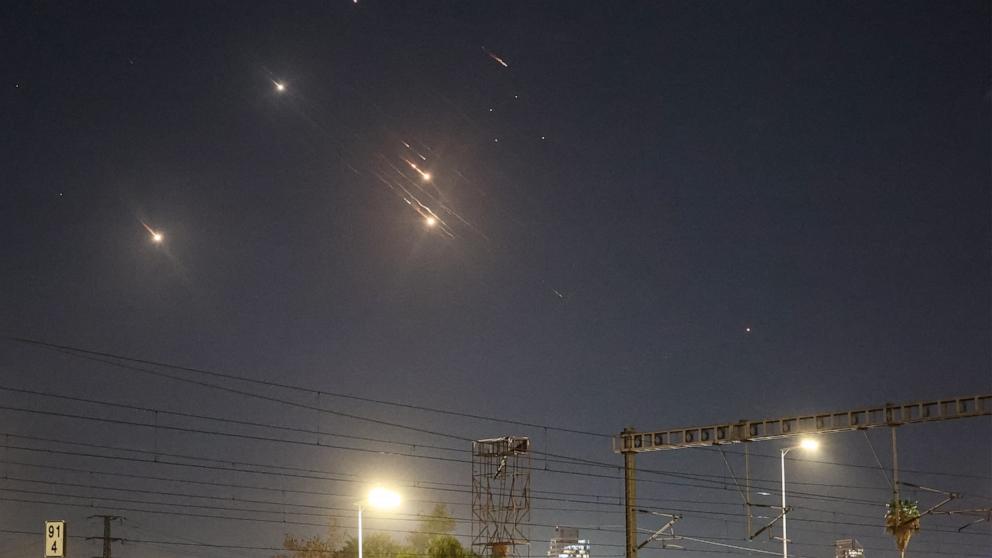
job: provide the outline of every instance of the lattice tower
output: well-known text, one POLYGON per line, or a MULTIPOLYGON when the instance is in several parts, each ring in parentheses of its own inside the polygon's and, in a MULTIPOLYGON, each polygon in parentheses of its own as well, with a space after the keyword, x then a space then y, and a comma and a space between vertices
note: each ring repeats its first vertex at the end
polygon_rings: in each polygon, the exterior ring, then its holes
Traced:
POLYGON ((472 463, 473 471, 473 517, 472 521, 473 551, 485 558, 519 558, 529 554, 530 484, 531 458, 529 450, 529 437, 505 437, 473 441, 472 463))

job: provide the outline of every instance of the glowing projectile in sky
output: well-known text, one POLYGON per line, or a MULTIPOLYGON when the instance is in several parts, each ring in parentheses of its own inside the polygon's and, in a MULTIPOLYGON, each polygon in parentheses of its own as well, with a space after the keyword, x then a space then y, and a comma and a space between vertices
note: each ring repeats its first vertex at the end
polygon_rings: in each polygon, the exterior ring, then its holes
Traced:
POLYGON ((426 161, 427 159, 428 158, 415 149, 408 143, 406 141, 400 140, 403 145, 408 149, 417 155, 421 160, 426 161))
POLYGON ((273 83, 277 92, 284 92, 286 88, 285 84, 281 83, 282 82, 273 81, 273 83))
POLYGON ((509 68, 508 64, 502 59, 498 56, 489 50, 484 46, 482 47, 483 52, 489 57, 504 67, 509 68))
POLYGON ((440 190, 432 183, 428 185, 432 178, 431 174, 423 170, 411 160, 401 156, 400 160, 420 175, 422 181, 413 180, 407 170, 389 158, 380 154, 377 158, 383 166, 383 173, 376 171, 372 173, 382 184, 400 198, 406 205, 417 213, 423 226, 449 238, 456 238, 455 232, 446 220, 451 217, 488 240, 479 230, 453 209, 444 203, 440 190))
POLYGON ((414 163, 408 160, 404 159, 407 164, 420 175, 422 180, 426 182, 431 180, 432 176, 431 173, 422 170, 414 163))
POLYGON ((150 236, 152 242, 159 244, 164 241, 164 235, 160 232, 153 229, 143 222, 141 223, 146 230, 147 230, 150 236))

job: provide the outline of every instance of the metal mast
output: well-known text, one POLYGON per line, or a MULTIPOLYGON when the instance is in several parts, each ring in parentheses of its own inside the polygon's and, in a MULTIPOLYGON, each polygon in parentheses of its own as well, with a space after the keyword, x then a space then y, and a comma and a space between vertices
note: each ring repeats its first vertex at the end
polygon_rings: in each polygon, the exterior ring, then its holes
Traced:
POLYGON ((94 515, 89 517, 89 519, 96 518, 102 518, 103 522, 103 537, 87 537, 86 540, 102 539, 103 543, 103 550, 102 557, 94 557, 97 558, 112 558, 112 542, 120 542, 124 539, 111 537, 111 522, 114 520, 123 520, 124 518, 120 516, 110 515, 94 515))

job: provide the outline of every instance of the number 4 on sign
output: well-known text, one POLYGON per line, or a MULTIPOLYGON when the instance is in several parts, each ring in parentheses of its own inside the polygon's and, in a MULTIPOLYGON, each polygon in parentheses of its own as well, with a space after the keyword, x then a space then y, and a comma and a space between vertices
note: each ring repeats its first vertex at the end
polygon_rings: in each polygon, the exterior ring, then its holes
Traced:
POLYGON ((65 558, 65 540, 66 536, 65 521, 45 521, 45 558, 65 558))

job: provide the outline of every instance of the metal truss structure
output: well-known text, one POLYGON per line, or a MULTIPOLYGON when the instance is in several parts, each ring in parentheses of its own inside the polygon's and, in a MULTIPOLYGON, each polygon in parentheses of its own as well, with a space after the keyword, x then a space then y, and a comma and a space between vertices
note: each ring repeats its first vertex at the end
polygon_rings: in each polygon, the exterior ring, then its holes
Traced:
MULTIPOLYGON (((613 451, 624 456, 626 558, 636 558, 638 550, 652 540, 637 544, 636 475, 635 456, 639 453, 752 442, 807 435, 833 433, 938 421, 986 416, 992 416, 992 393, 954 398, 926 400, 901 404, 889 404, 843 411, 808 414, 771 419, 748 420, 705 426, 639 432, 629 427, 612 439, 613 451)), ((980 517, 973 523, 987 521, 980 516, 984 510, 964 510, 960 512, 980 517)), ((893 486, 897 496, 898 479, 894 478, 893 486)), ((895 461, 895 437, 893 429, 893 457, 895 461)), ((893 470, 898 471, 894 461, 893 470)), ((790 510, 782 510, 783 515, 790 510)))
POLYGON ((473 441, 472 461, 473 481, 472 489, 473 509, 472 523, 473 551, 485 558, 502 558, 521 557, 517 547, 529 545, 528 527, 530 516, 530 482, 531 460, 529 437, 505 437, 473 441))
POLYGON ((758 420, 744 420, 733 423, 646 432, 625 431, 613 438, 613 451, 619 453, 631 452, 635 453, 766 440, 796 436, 859 430, 888 426, 992 415, 992 394, 926 401, 894 405, 885 405, 854 410, 758 420))

